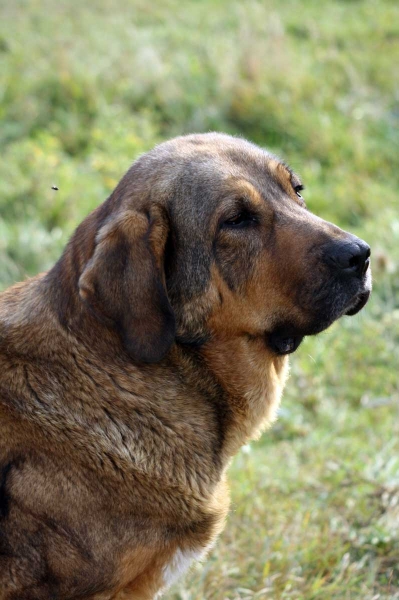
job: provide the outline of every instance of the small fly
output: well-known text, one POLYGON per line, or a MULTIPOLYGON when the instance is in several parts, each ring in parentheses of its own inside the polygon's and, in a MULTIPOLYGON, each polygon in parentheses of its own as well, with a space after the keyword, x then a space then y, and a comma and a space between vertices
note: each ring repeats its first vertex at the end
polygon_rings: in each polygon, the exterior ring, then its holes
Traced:
POLYGON ((57 186, 53 185, 52 184, 51 189, 54 190, 58 191, 59 189, 57 186))

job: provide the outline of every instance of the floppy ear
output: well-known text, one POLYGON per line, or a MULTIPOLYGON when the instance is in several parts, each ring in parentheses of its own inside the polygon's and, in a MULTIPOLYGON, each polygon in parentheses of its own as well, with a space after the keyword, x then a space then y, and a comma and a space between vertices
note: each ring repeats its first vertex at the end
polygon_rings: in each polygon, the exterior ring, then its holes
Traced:
POLYGON ((175 318, 166 292, 163 269, 163 257, 168 231, 166 218, 155 208, 150 216, 134 211, 125 211, 102 227, 97 235, 95 252, 79 278, 79 295, 100 321, 117 328, 126 349, 133 359, 151 364, 162 359, 173 343, 175 336, 175 318))

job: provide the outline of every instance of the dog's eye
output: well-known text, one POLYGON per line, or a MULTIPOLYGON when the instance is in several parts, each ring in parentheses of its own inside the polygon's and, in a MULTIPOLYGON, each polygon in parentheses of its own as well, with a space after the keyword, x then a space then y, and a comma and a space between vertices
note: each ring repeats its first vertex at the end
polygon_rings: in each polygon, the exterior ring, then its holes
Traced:
POLYGON ((302 185, 298 185, 294 187, 294 190, 297 196, 301 199, 303 199, 303 198, 300 192, 304 189, 304 186, 302 185))
POLYGON ((227 220, 222 223, 222 228, 242 228, 250 226, 257 223, 257 218, 252 214, 247 211, 241 211, 231 218, 227 220))

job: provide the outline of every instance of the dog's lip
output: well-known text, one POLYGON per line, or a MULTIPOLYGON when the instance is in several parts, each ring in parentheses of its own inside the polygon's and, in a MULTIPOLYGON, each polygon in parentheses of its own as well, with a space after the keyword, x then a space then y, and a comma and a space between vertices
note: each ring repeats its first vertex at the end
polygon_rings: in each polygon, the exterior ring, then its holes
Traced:
POLYGON ((356 297, 354 304, 346 311, 345 315, 350 316, 352 316, 358 313, 366 304, 367 303, 370 296, 371 290, 367 290, 362 292, 356 297))
POLYGON ((292 353, 296 351, 302 341, 304 336, 298 335, 290 335, 284 332, 280 333, 276 332, 277 333, 271 333, 267 335, 267 342, 269 346, 276 354, 281 355, 287 355, 292 353))

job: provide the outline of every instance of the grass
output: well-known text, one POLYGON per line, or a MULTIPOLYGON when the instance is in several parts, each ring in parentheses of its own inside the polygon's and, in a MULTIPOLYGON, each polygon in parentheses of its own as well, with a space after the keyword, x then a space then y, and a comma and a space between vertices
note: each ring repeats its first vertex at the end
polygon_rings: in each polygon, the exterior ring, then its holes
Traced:
POLYGON ((399 148, 399 5, 392 0, 226 1, 128 0, 97 0, 89 5, 66 0, 13 0, 0 6, 0 289, 52 265, 75 226, 106 197, 133 160, 159 141, 184 132, 216 130, 243 135, 285 157, 306 181, 306 201, 313 211, 364 237, 373 248, 374 293, 368 306, 357 318, 345 318, 319 337, 307 340, 292 358, 292 371, 278 422, 261 440, 242 450, 229 469, 233 502, 225 531, 206 563, 195 569, 167 595, 168 600, 305 599, 379 600, 399 598, 399 280, 398 152, 399 148))

